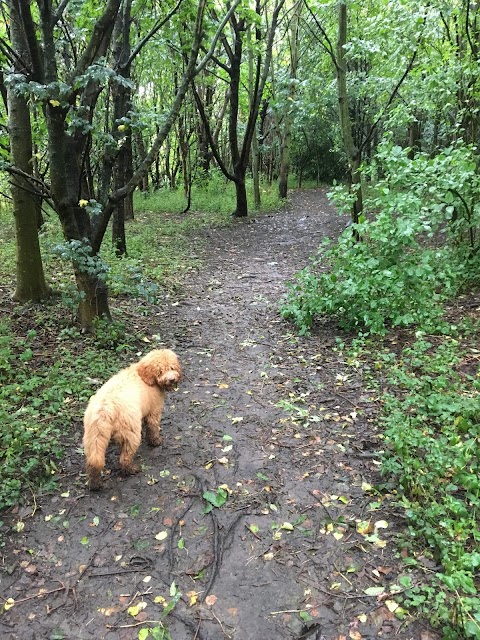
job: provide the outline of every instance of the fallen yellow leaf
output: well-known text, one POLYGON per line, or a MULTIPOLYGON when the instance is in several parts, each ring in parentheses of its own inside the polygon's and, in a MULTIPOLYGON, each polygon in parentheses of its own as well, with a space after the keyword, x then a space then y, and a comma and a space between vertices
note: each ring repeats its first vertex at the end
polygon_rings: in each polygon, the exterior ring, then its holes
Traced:
POLYGON ((191 607, 195 605, 197 603, 198 599, 199 593, 198 593, 194 591, 190 591, 186 594, 189 598, 189 606, 191 607))
POLYGON ((132 616, 132 617, 136 617, 140 611, 141 611, 147 607, 147 602, 143 601, 141 601, 135 605, 132 606, 127 609, 128 614, 132 616))
POLYGON ((12 608, 15 604, 15 602, 13 598, 9 598, 5 601, 4 606, 4 610, 8 610, 12 608))

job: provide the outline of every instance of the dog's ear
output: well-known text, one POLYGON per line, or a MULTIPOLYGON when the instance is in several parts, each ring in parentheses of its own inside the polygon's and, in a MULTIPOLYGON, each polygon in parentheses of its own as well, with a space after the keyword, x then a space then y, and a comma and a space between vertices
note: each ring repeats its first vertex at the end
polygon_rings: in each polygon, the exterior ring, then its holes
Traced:
POLYGON ((155 367, 153 363, 144 362, 140 361, 137 366, 137 373, 147 385, 152 386, 157 385, 157 374, 158 372, 157 367, 155 367))

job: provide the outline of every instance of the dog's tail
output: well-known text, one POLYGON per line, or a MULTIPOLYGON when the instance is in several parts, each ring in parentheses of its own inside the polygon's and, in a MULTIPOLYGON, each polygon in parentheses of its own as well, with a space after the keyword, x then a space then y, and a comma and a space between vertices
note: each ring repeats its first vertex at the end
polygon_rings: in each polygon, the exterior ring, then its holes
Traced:
POLYGON ((105 460, 106 452, 112 433, 111 418, 102 412, 98 412, 89 420, 85 416, 85 427, 83 443, 86 460, 86 469, 89 480, 89 485, 91 489, 96 489, 100 488, 102 470, 105 465, 105 460))

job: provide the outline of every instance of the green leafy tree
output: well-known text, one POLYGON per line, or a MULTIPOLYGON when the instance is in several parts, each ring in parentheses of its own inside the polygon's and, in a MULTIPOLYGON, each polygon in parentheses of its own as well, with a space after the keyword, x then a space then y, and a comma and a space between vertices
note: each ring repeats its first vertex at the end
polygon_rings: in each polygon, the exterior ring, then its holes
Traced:
POLYGON ((246 175, 249 164, 251 149, 261 102, 268 77, 272 55, 273 43, 280 12, 285 0, 275 0, 272 7, 268 2, 263 6, 256 0, 254 11, 241 6, 238 11, 232 14, 230 20, 230 39, 223 33, 221 41, 225 58, 216 55, 211 58, 220 71, 228 84, 228 125, 229 163, 221 156, 219 146, 214 137, 211 124, 198 91, 194 89, 196 103, 204 126, 213 156, 225 177, 234 183, 236 192, 236 208, 232 215, 239 217, 248 216, 248 207, 246 189, 246 175), (242 91, 241 72, 245 54, 246 35, 250 23, 254 26, 255 37, 251 39, 251 44, 256 51, 250 97, 247 90, 247 100, 248 106, 244 120, 241 113, 242 91))
MULTIPOLYGON (((132 84, 125 73, 131 61, 128 51, 126 32, 131 24, 129 17, 130 3, 122 0, 110 0, 102 8, 87 1, 75 4, 75 11, 70 13, 68 3, 53 4, 50 0, 38 0, 36 6, 21 2, 20 27, 25 36, 31 63, 26 72, 11 78, 15 92, 40 105, 45 122, 49 165, 48 179, 43 188, 60 220, 66 243, 63 255, 71 258, 80 299, 77 317, 83 326, 89 326, 97 316, 110 317, 105 267, 98 256, 109 221, 121 202, 130 195, 146 176, 175 122, 192 78, 205 66, 213 50, 207 52, 201 61, 197 62, 202 40, 207 0, 184 2, 182 19, 189 25, 189 37, 179 42, 184 48, 185 68, 172 101, 163 111, 157 130, 150 142, 149 149, 130 176, 120 167, 129 121, 114 121, 114 126, 102 130, 96 125, 102 105, 108 105, 102 95, 113 85, 128 89, 132 84), (116 57, 121 73, 107 64, 111 49, 115 23, 119 25, 116 32, 124 41, 116 57), (77 46, 73 35, 80 30, 83 34, 77 46), (103 170, 95 176, 92 170, 95 165, 103 170), (123 9, 123 18, 118 17, 123 9)), ((238 0, 218 23, 212 42, 214 46, 225 24, 237 5, 238 0)), ((121 89, 117 94, 122 97, 115 116, 128 109, 128 101, 121 89)), ((11 43, 6 46, 13 61, 19 57, 11 43)), ((15 174, 16 167, 12 164, 7 170, 15 174)))

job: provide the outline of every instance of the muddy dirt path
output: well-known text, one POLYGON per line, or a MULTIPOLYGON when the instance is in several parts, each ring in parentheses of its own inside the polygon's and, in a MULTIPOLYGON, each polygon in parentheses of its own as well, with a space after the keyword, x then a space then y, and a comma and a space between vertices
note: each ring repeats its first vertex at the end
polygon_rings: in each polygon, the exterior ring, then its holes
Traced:
POLYGON ((347 222, 334 213, 321 189, 295 194, 288 209, 276 215, 236 223, 232 228, 207 231, 206 264, 188 283, 183 297, 159 308, 150 328, 152 337, 160 334, 161 344, 175 349, 183 362, 186 379, 177 392, 169 394, 163 420, 164 446, 153 450, 142 444, 140 451, 143 468, 138 476, 122 479, 116 472, 116 452, 108 453, 111 473, 101 494, 86 492, 80 452, 70 451, 70 471, 59 494, 40 498, 35 507, 15 515, 25 528, 8 539, 0 594, 16 603, 0 616, 0 637, 8 639, 128 640, 136 638, 142 628, 156 629, 143 637, 170 638, 157 629, 162 620, 174 640, 246 640, 376 638, 432 638, 421 623, 403 623, 390 612, 388 594, 393 584, 401 589, 402 563, 395 556, 394 537, 402 526, 367 486, 378 481, 376 401, 344 353, 336 349, 338 333, 332 325, 322 325, 314 336, 299 339, 276 311, 287 280, 304 265, 324 236, 337 234, 347 222), (290 412, 278 404, 284 402, 294 405, 290 412), (202 498, 206 491, 216 506, 202 498))

